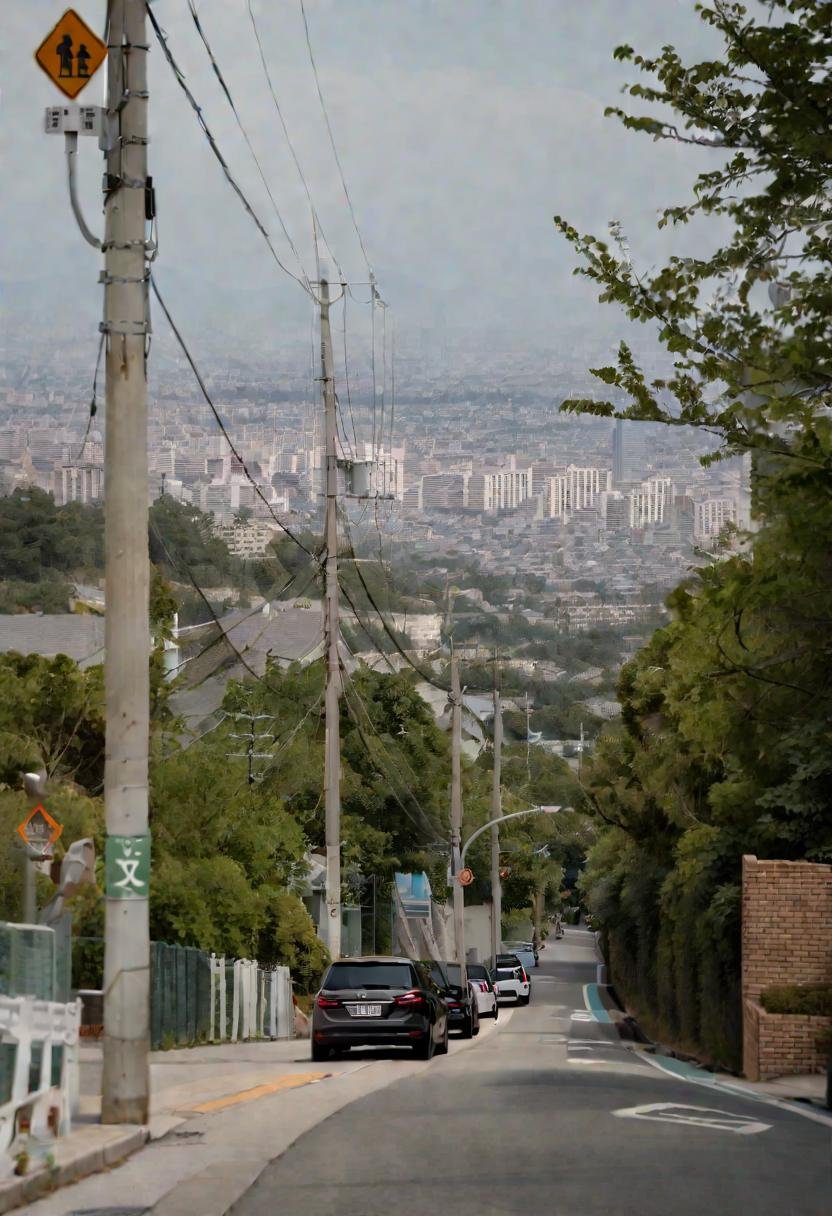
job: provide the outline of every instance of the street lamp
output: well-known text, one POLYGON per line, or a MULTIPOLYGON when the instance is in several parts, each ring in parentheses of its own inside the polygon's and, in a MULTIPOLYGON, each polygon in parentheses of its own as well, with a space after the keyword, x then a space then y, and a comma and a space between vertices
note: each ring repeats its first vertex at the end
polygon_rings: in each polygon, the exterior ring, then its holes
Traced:
MULTIPOLYGON (((523 810, 492 818, 475 831, 467 840, 461 848, 459 856, 459 863, 455 870, 454 881, 459 883, 459 877, 465 866, 466 853, 473 842, 494 825, 510 820, 532 814, 543 814, 550 815, 573 809, 569 807, 547 805, 530 807, 523 810)), ((465 990, 467 981, 466 958, 464 940, 464 916, 457 925, 456 953, 461 968, 460 985, 465 990)), ((493 964, 496 966, 496 957, 493 964)), ((497 935, 499 939, 499 926, 497 935)))

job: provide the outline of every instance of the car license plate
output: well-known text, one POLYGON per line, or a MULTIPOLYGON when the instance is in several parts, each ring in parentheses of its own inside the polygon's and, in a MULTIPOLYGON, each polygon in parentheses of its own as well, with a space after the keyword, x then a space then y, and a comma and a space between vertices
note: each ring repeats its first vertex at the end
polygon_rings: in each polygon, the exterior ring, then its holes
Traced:
POLYGON ((347 1006, 350 1015, 354 1017, 377 1017, 381 1016, 382 1010, 381 1004, 352 1004, 347 1006))

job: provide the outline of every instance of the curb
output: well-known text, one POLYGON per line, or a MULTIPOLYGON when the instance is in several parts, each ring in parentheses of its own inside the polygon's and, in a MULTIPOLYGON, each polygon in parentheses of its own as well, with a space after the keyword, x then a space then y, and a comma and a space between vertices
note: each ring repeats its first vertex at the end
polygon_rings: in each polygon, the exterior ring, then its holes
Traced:
POLYGON ((61 1140, 56 1140, 53 1152, 54 1163, 44 1165, 31 1174, 0 1183, 0 1215, 43 1197, 64 1186, 117 1164, 144 1146, 148 1138, 148 1128, 134 1125, 111 1127, 95 1126, 83 1127, 61 1140))

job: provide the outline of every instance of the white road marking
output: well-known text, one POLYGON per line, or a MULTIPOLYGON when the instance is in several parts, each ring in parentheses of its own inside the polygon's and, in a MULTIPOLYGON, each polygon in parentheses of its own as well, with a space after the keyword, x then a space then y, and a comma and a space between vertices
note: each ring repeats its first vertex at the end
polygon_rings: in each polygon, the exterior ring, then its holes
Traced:
POLYGON ((771 1129, 771 1125, 760 1122, 746 1116, 739 1115, 713 1108, 671 1103, 655 1103, 631 1108, 620 1109, 612 1112, 616 1117, 650 1120, 713 1129, 743 1135, 757 1134, 771 1129))

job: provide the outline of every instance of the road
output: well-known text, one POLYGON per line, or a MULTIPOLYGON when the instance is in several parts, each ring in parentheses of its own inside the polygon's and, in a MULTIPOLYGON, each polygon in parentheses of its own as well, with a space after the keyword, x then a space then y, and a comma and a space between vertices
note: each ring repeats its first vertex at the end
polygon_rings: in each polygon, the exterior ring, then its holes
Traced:
POLYGON ((305 1135, 267 1169, 234 1207, 234 1216, 272 1216, 277 1211, 316 1216, 387 1216, 391 1212, 451 1212, 456 1216, 595 1216, 746 1216, 826 1216, 832 1209, 830 1174, 830 1128, 785 1109, 686 1082, 658 1070, 619 1040, 614 1025, 599 1020, 586 1007, 594 1003, 595 957, 587 932, 568 929, 565 940, 548 946, 535 973, 531 1006, 516 1010, 499 1032, 340 1110, 305 1135))

